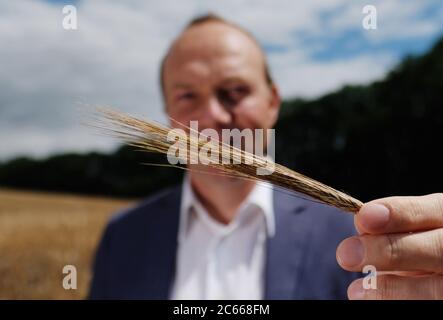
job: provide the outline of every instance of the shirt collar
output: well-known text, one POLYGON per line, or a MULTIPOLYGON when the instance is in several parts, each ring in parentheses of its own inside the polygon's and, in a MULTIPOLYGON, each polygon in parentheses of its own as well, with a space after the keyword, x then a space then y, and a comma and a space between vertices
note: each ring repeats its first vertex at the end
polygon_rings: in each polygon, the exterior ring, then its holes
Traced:
MULTIPOLYGON (((273 189, 272 185, 266 182, 257 182, 254 187, 240 206, 239 211, 248 205, 255 205, 260 208, 264 215, 265 219, 267 233, 270 238, 275 235, 275 222, 273 202, 273 189)), ((191 185, 189 175, 185 173, 182 185, 182 193, 180 211, 178 241, 181 242, 185 239, 190 218, 191 207, 195 205, 202 207, 202 205, 195 195, 191 185)))

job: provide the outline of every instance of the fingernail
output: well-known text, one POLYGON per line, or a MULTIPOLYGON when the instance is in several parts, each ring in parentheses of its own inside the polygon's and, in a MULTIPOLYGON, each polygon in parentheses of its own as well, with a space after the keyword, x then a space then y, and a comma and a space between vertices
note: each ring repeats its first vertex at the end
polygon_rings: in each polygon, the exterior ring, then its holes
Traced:
POLYGON ((352 283, 351 284, 348 289, 348 298, 351 300, 363 300, 365 297, 365 290, 363 287, 363 282, 360 278, 359 280, 357 280, 352 283))
POLYGON ((364 205, 358 213, 357 218, 360 225, 361 226, 368 231, 379 230, 384 228, 388 222, 390 217, 390 213, 389 209, 385 206, 381 204, 375 203, 369 203, 364 205))
POLYGON ((340 244, 337 250, 337 257, 340 264, 344 267, 350 268, 358 266, 363 262, 364 254, 364 249, 362 243, 358 237, 353 237, 345 240, 340 244))

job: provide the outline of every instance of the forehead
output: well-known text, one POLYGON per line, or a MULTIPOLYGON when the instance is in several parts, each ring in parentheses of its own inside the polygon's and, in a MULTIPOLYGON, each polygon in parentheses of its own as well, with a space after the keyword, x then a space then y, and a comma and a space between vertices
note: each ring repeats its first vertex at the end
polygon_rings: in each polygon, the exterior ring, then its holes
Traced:
POLYGON ((220 23, 207 23, 199 26, 192 27, 184 32, 173 44, 164 65, 164 77, 166 85, 171 85, 171 82, 180 81, 196 81, 200 78, 208 82, 208 78, 220 80, 221 78, 238 77, 256 77, 264 74, 264 58, 262 52, 257 43, 246 34, 231 26, 220 23))

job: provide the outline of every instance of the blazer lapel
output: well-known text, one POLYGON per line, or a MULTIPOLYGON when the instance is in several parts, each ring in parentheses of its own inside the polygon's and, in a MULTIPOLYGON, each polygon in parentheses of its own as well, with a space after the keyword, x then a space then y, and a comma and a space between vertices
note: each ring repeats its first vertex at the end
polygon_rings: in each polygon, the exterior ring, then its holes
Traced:
POLYGON ((155 228, 149 237, 146 242, 149 247, 149 254, 145 256, 145 260, 143 265, 149 278, 149 290, 145 291, 149 293, 149 299, 169 299, 175 274, 176 264, 177 243, 179 216, 179 212, 181 197, 181 187, 174 189, 172 195, 159 204, 158 213, 156 217, 155 228))
POLYGON ((267 240, 265 271, 265 299, 296 299, 296 291, 302 271, 303 260, 303 256, 307 249, 309 234, 311 223, 306 212, 310 202, 297 197, 293 194, 279 188, 274 190, 274 209, 276 230, 275 235, 267 240))

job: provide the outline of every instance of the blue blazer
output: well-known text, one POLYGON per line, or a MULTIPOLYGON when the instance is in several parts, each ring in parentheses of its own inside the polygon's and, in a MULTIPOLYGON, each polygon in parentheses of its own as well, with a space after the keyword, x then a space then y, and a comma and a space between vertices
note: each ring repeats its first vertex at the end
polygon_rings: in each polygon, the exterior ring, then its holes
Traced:
MULTIPOLYGON (((274 237, 267 239, 265 270, 265 299, 345 299, 348 285, 360 274, 347 272, 341 269, 336 262, 336 249, 341 240, 355 233, 351 214, 344 213, 334 208, 296 197, 288 192, 276 189, 274 193, 274 207, 276 230, 274 237)), ((159 193, 149 198, 136 207, 114 216, 106 228, 96 254, 93 273, 94 273, 89 295, 90 299, 168 299, 175 275, 178 230, 181 190, 181 186, 159 193)))

